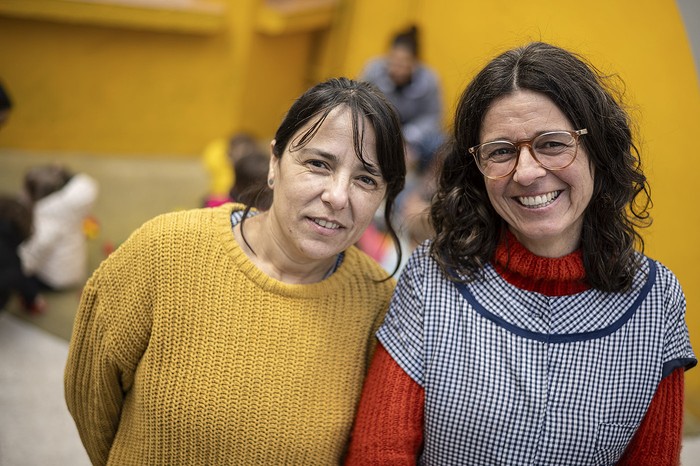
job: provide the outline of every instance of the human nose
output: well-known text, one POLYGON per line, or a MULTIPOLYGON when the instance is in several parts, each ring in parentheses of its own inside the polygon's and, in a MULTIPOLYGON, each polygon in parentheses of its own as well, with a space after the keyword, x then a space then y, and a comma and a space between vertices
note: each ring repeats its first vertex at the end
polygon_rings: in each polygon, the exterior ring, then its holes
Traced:
POLYGON ((523 144, 518 147, 518 156, 513 176, 513 180, 518 183, 525 186, 529 185, 538 178, 544 176, 546 173, 546 169, 539 164, 534 155, 532 147, 528 144, 523 144))
POLYGON ((328 182, 324 188, 321 198, 323 202, 330 205, 335 210, 340 210, 347 206, 349 199, 349 195, 348 191, 349 187, 349 183, 341 177, 330 177, 328 182))

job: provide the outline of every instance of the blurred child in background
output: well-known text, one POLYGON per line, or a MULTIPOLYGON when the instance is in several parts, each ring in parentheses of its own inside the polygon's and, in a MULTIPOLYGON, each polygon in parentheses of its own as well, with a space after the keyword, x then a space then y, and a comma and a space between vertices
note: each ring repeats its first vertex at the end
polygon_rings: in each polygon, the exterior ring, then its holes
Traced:
MULTIPOLYGON (((0 195, 0 310, 4 309, 12 294, 17 293, 20 297, 23 308, 31 314, 38 314, 44 312, 46 308, 46 302, 40 294, 39 288, 34 281, 24 274, 18 251, 20 244, 32 235, 32 208, 13 196, 5 195, 0 195)), ((9 118, 13 106, 11 98, 2 83, 0 81, 0 129, 9 118)))
POLYGON ((10 113, 12 109, 12 102, 8 93, 0 81, 0 128, 4 125, 9 118, 10 113))
POLYGON ((33 277, 42 288, 53 290, 61 290, 81 286, 85 281, 87 274, 87 239, 83 230, 83 222, 92 210, 98 194, 98 185, 94 179, 83 173, 74 174, 65 167, 55 164, 34 167, 25 174, 24 186, 25 194, 33 206, 34 235, 21 246, 19 251, 25 273, 33 277))
POLYGON ((24 309, 33 314, 42 313, 46 308, 46 302, 40 294, 39 286, 31 279, 24 274, 18 253, 18 249, 21 243, 31 236, 32 230, 32 212, 28 207, 15 198, 7 195, 0 195, 0 310, 4 309, 12 294, 17 293, 21 300, 24 309))
POLYGON ((210 179, 209 192, 202 203, 206 207, 214 207, 230 201, 230 191, 236 182, 235 164, 246 155, 253 153, 261 153, 262 149, 259 143, 252 134, 245 132, 238 132, 229 137, 217 139, 208 144, 203 153, 203 163, 210 179))
POLYGON ((235 182, 229 194, 230 200, 257 208, 268 205, 271 201, 271 197, 268 190, 263 191, 268 195, 261 193, 259 188, 266 186, 269 168, 270 158, 261 151, 255 151, 241 157, 234 165, 235 182))

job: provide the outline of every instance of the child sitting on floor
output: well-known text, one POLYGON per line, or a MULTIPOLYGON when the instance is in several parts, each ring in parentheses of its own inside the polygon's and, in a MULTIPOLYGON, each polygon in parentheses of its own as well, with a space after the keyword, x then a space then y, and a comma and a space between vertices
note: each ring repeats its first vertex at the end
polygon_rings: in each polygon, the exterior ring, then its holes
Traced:
POLYGON ((32 230, 32 213, 30 209, 13 197, 5 195, 0 195, 0 311, 4 308, 13 293, 18 293, 24 309, 32 314, 42 313, 46 308, 46 302, 40 294, 39 286, 30 278, 25 275, 22 269, 20 258, 18 254, 18 249, 21 243, 31 236, 32 230))

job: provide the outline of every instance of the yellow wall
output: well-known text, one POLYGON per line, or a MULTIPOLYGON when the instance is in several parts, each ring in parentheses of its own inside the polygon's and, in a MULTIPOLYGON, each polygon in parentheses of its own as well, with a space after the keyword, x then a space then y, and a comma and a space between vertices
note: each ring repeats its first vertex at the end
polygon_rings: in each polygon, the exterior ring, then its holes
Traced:
POLYGON ((10 92, 15 104, 10 121, 0 134, 0 147, 34 150, 74 151, 96 154, 146 154, 197 155, 209 140, 235 130, 248 130, 266 138, 271 134, 291 102, 310 82, 308 71, 312 39, 321 37, 317 31, 324 18, 302 28, 293 28, 300 15, 283 18, 279 31, 258 25, 262 18, 281 19, 273 14, 264 16, 264 0, 215 0, 223 7, 219 23, 196 29, 198 17, 194 12, 190 17, 174 10, 146 21, 141 20, 149 10, 133 11, 120 5, 118 0, 106 1, 112 7, 94 14, 90 0, 0 0, 0 77, 10 92), (176 21, 166 15, 176 13, 185 20, 176 21))
POLYGON ((96 153, 175 153, 199 150, 202 140, 226 130, 230 121, 227 110, 231 105, 230 81, 232 72, 227 64, 220 61, 229 45, 225 35, 192 35, 152 31, 127 31, 117 28, 57 23, 49 21, 21 20, 0 17, 0 61, 3 65, 2 78, 13 97, 15 108, 0 140, 3 147, 48 150, 75 150, 96 153))

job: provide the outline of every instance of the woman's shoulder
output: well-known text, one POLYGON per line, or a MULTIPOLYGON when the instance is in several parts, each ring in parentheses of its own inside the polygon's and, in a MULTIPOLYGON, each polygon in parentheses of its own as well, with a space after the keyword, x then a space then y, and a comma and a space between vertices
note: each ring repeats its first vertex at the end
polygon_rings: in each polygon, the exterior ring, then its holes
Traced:
POLYGON ((673 271, 665 265, 660 260, 654 259, 640 253, 638 253, 638 257, 642 263, 642 267, 640 267, 637 273, 637 276, 649 277, 653 279, 653 285, 660 287, 668 292, 675 293, 682 293, 682 291, 679 280, 673 271))
POLYGON ((366 283, 366 286, 371 286, 386 291, 384 292, 392 293, 396 283, 395 277, 390 277, 391 272, 389 272, 380 265, 377 261, 355 246, 352 246, 345 251, 345 256, 340 268, 337 271, 338 277, 345 283, 351 276, 353 281, 360 280, 366 283))
POLYGON ((230 229, 231 216, 235 208, 240 207, 240 205, 230 203, 211 208, 206 207, 174 211, 160 214, 148 220, 139 227, 136 231, 142 231, 145 233, 170 233, 205 232, 222 224, 226 225, 227 229, 230 229))
POLYGON ((146 221, 132 232, 124 242, 104 260, 96 272, 94 277, 105 276, 129 270, 143 274, 150 270, 169 268, 171 263, 179 263, 197 261, 204 263, 205 257, 213 256, 204 252, 217 249, 216 244, 226 240, 234 242, 230 226, 231 204, 225 206, 177 211, 160 214, 146 221))
POLYGON ((146 221, 132 232, 120 248, 126 247, 144 252, 148 249, 172 248, 187 249, 199 245, 208 238, 212 239, 218 236, 225 235, 232 236, 230 224, 230 219, 232 203, 214 208, 202 208, 176 211, 160 214, 146 221))
POLYGON ((431 255, 432 239, 426 239, 411 252, 404 270, 425 269, 439 267, 437 263, 431 255))
POLYGON ((176 235, 181 235, 193 230, 193 226, 201 220, 202 214, 198 209, 192 210, 169 212, 160 214, 147 220, 133 231, 125 243, 126 244, 136 241, 142 242, 147 239, 150 242, 158 243, 162 241, 166 241, 176 235))

